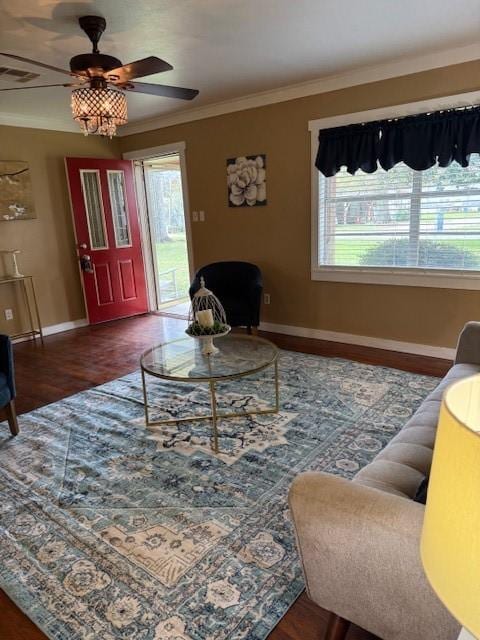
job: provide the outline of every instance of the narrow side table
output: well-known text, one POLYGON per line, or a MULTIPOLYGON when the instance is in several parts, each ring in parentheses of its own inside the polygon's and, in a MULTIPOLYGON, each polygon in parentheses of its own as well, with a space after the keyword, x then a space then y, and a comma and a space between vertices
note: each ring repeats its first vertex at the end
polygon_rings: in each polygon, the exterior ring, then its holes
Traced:
POLYGON ((9 276, 0 277, 0 286, 5 284, 16 283, 21 284, 22 293, 30 325, 30 330, 15 334, 9 336, 13 339, 22 338, 29 338, 35 340, 39 337, 42 345, 43 345, 43 332, 38 307, 33 278, 32 276, 23 276, 19 277, 9 276), (31 294, 31 300, 28 294, 27 282, 29 286, 31 294), (33 301, 33 310, 32 307, 31 301, 33 301))

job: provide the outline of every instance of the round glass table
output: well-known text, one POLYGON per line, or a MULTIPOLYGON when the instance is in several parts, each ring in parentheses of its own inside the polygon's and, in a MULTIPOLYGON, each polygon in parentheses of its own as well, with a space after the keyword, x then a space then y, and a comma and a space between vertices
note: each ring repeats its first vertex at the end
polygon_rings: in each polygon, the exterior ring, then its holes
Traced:
POLYGON ((257 414, 278 413, 279 406, 278 348, 268 340, 256 336, 237 334, 230 334, 214 339, 215 345, 219 350, 215 355, 203 355, 201 340, 186 336, 177 340, 154 346, 143 353, 140 359, 146 422, 147 427, 203 419, 211 420, 213 437, 212 450, 218 454, 218 431, 217 424, 219 419, 257 414), (162 379, 178 382, 199 383, 209 383, 211 412, 204 416, 196 416, 150 421, 148 397, 147 375, 162 379), (275 405, 270 408, 238 413, 217 413, 216 382, 226 381, 254 374, 271 366, 274 366, 275 394, 275 405))

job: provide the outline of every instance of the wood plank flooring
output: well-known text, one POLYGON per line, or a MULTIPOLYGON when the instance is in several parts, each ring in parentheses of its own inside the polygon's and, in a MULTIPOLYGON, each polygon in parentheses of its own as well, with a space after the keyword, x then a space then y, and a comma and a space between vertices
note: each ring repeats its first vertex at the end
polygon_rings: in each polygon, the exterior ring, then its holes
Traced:
MULTIPOLYGON (((26 342, 15 345, 15 355, 17 390, 17 411, 21 414, 137 370, 140 354, 155 342, 159 342, 181 336, 185 327, 185 322, 176 318, 147 315, 89 327, 47 337, 43 348, 30 342, 26 342)), ((267 337, 277 343, 279 347, 321 355, 342 357, 432 375, 443 375, 451 365, 449 361, 310 339, 263 333, 267 337)), ((269 636, 269 640, 322 640, 329 614, 311 602, 303 593, 269 636)), ((45 636, 0 589, 0 640, 46 640, 45 636)), ((352 625, 346 640, 375 640, 374 636, 352 625)))

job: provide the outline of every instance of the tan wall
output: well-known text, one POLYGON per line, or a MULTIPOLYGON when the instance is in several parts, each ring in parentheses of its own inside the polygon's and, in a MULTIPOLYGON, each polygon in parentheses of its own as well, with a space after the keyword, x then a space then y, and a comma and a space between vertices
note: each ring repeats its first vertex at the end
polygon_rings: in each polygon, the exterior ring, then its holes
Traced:
MULTIPOLYGON (((0 249, 19 249, 23 252, 19 257, 20 272, 34 276, 38 295, 42 323, 46 326, 86 317, 85 313, 75 252, 74 238, 64 164, 64 156, 82 156, 115 157, 118 151, 117 141, 108 141, 101 138, 91 137, 86 138, 79 134, 0 126, 0 160, 24 160, 30 163, 33 192, 37 219, 9 222, 0 222, 0 249)), ((12 333, 18 330, 18 321, 5 322, 4 308, 13 307, 15 318, 22 318, 22 305, 13 289, 4 284, 0 289, 0 331, 12 333)), ((0 275, 5 274, 6 264, 0 259, 0 275)))
POLYGON ((441 289, 317 282, 310 279, 310 139, 307 127, 308 120, 480 89, 480 61, 440 69, 207 119, 120 138, 120 145, 123 152, 184 140, 187 144, 187 167, 191 209, 206 211, 206 223, 193 223, 195 266, 222 259, 242 259, 258 263, 264 274, 266 292, 271 292, 271 305, 263 309, 263 320, 276 323, 350 333, 431 345, 454 346, 458 332, 464 321, 480 316, 480 292, 441 289), (226 158, 260 153, 267 154, 267 207, 230 209, 227 205, 226 186, 226 158))
MULTIPOLYGON (((466 320, 478 317, 480 295, 476 292, 421 288, 312 282, 310 277, 310 170, 308 120, 479 89, 480 65, 479 61, 212 118, 109 141, 75 134, 0 126, 0 159, 30 161, 37 219, 17 222, 0 222, 0 249, 19 248, 21 271, 35 275, 43 324, 50 325, 85 317, 76 259, 68 196, 63 163, 64 156, 115 157, 120 152, 183 140, 187 141, 187 165, 191 209, 207 211, 206 223, 193 223, 195 266, 219 259, 243 259, 256 262, 264 272, 265 290, 271 293, 272 304, 263 309, 263 319, 270 322, 436 345, 453 346, 459 329, 466 320), (231 209, 226 205, 225 158, 258 153, 267 153, 268 203, 267 207, 231 209)), ((15 324, 4 320, 3 309, 12 305, 16 316, 21 317, 21 310, 13 292, 4 287, 0 291, 0 330, 12 332, 15 324)))

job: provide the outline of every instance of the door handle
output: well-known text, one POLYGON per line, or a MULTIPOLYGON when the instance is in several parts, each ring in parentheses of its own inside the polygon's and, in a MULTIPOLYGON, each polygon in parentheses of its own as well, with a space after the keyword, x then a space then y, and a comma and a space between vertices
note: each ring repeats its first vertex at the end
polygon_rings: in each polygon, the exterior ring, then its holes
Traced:
POLYGON ((88 273, 92 273, 94 272, 92 264, 90 255, 83 254, 80 258, 80 265, 83 272, 88 273))
POLYGON ((87 245, 86 243, 82 243, 78 245, 80 249, 87 249, 87 245))

